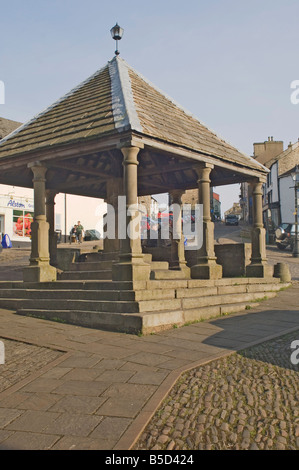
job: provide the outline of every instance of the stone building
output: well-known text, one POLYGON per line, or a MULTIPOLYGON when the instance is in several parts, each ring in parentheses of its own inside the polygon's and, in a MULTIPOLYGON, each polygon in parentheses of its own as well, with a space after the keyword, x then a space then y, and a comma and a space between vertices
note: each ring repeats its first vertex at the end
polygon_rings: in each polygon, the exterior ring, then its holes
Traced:
MULTIPOLYGON (((208 129, 189 113, 150 83, 117 55, 101 69, 61 99, 0 143, 0 183, 34 188, 34 220, 32 224, 32 249, 28 267, 24 268, 23 283, 11 285, 11 298, 1 299, 0 305, 14 307, 19 313, 52 318, 92 326, 132 332, 147 332, 221 313, 225 303, 240 302, 241 289, 234 289, 231 279, 227 281, 222 276, 231 276, 232 261, 236 262, 236 246, 225 246, 225 257, 216 255, 214 239, 214 225, 211 219, 211 187, 221 185, 248 182, 252 187, 253 221, 251 255, 248 265, 243 264, 245 283, 265 286, 269 281, 273 290, 273 268, 267 264, 262 213, 262 184, 266 181, 268 170, 256 160, 243 154, 208 129), (102 198, 115 207, 116 238, 104 239, 104 250, 100 252, 86 254, 61 273, 50 261, 49 251, 55 248, 52 242, 55 212, 55 197, 60 192, 102 198), (144 253, 136 224, 136 204, 139 197, 169 192, 174 203, 181 207, 184 192, 189 189, 198 191, 198 202, 204 207, 198 233, 200 240, 188 263, 185 256, 184 239, 181 233, 181 211, 172 226, 178 237, 173 236, 169 250, 165 249, 165 256, 170 252, 170 261, 155 261, 154 254, 144 253), (26 288, 27 296, 20 307, 12 289, 20 289, 19 296, 26 288), (55 286, 64 287, 64 299, 56 297, 55 286), (233 292, 224 297, 218 289, 225 286, 233 292), (125 207, 118 207, 118 198, 125 195, 125 207), (213 303, 207 295, 207 285, 213 290, 213 303), (39 297, 33 301, 33 293, 29 289, 39 289, 39 297)), ((243 301, 260 297, 260 292, 244 290, 243 301)), ((242 248, 239 255, 245 257, 242 248)))
POLYGON ((266 183, 264 185, 263 211, 265 224, 269 231, 272 227, 276 227, 281 223, 292 223, 294 219, 295 202, 293 185, 294 183, 291 176, 291 173, 299 163, 299 139, 297 142, 289 144, 286 150, 282 152, 277 156, 266 162, 265 166, 269 168, 269 172, 266 183))
MULTIPOLYGON (((264 164, 269 170, 266 181, 263 185, 263 219, 264 225, 267 231, 267 240, 272 243, 275 239, 275 229, 282 223, 292 223, 294 219, 295 202, 294 197, 293 182, 291 174, 297 164, 299 166, 299 141, 293 143, 289 143, 288 147, 283 151, 283 141, 274 141, 272 136, 267 142, 254 144, 254 158, 264 164)), ((248 185, 245 183, 241 185, 240 204, 242 208, 243 219, 250 223, 252 211, 251 208, 251 194, 248 185)))
MULTIPOLYGON (((253 143, 253 158, 269 168, 268 164, 271 160, 273 161, 279 155, 283 152, 283 141, 274 141, 272 137, 268 137, 267 141, 260 143, 253 143)), ((252 214, 252 194, 250 186, 246 183, 241 183, 240 195, 241 217, 245 222, 251 224, 253 217, 252 214)), ((270 177, 268 174, 268 181, 270 177)), ((277 200, 275 197, 275 201, 277 200)))
MULTIPOLYGON (((219 194, 215 193, 211 187, 210 194, 210 195, 211 217, 214 218, 221 219, 221 203, 219 194)), ((190 204, 191 206, 191 210, 194 210, 195 205, 198 204, 198 192, 197 188, 192 190, 186 190, 184 194, 182 196, 182 204, 190 204)))
POLYGON ((239 203, 233 203, 233 206, 224 213, 225 217, 227 215, 237 215, 240 219, 241 217, 242 212, 241 205, 239 203))

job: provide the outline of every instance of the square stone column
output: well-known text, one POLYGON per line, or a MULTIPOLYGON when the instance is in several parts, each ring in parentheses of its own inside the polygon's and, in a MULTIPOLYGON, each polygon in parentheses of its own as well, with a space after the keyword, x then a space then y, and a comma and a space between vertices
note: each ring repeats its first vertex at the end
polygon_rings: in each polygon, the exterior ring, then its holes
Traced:
POLYGON ((216 258, 214 248, 214 224, 211 220, 210 203, 210 173, 214 165, 205 164, 202 166, 196 168, 198 176, 198 182, 199 204, 203 204, 203 234, 202 241, 203 239, 202 247, 197 252, 197 264, 191 267, 191 277, 195 279, 218 279, 222 277, 222 266, 216 263, 216 258))
POLYGON ((182 195, 186 192, 182 190, 172 190, 170 193, 172 204, 176 205, 173 211, 173 226, 171 242, 171 260, 169 264, 171 269, 179 270, 183 273, 186 278, 190 278, 190 269, 187 265, 185 257, 184 238, 182 231, 182 195))
POLYGON ((266 231, 263 225, 262 204, 262 181, 251 182, 252 189, 253 209, 253 214, 252 243, 252 249, 251 264, 246 267, 246 277, 269 277, 273 276, 273 267, 267 264, 266 249, 266 231))
POLYGON ((55 203, 56 191, 50 190, 46 190, 46 218, 49 225, 49 246, 50 264, 55 267, 57 264, 57 234, 55 231, 55 203))
MULTIPOLYGON (((120 251, 120 240, 118 234, 118 215, 119 217, 118 208, 118 197, 123 195, 123 180, 121 177, 112 178, 106 181, 106 197, 105 202, 114 208, 113 214, 109 214, 109 206, 108 208, 107 217, 110 219, 108 223, 114 223, 114 238, 109 237, 104 238, 104 253, 114 253, 119 255, 120 251)), ((109 229, 106 227, 106 231, 109 229)))
POLYGON ((49 246, 49 224, 46 219, 46 207, 45 203, 46 193, 46 179, 45 177, 47 169, 39 161, 28 165, 31 169, 33 173, 34 205, 34 219, 31 225, 31 248, 30 265, 23 270, 23 278, 24 282, 41 282, 56 281, 56 269, 50 265, 49 246))
POLYGON ((121 230, 125 229, 124 237, 121 241, 120 246, 120 256, 119 263, 114 264, 112 268, 112 279, 119 281, 128 281, 147 280, 150 276, 150 265, 144 262, 144 256, 142 252, 140 233, 140 214, 138 210, 138 177, 137 175, 138 161, 137 157, 140 149, 137 147, 124 147, 121 149, 123 156, 123 165, 124 169, 123 173, 124 193, 126 200, 126 217, 121 217, 121 223, 125 225, 121 230))

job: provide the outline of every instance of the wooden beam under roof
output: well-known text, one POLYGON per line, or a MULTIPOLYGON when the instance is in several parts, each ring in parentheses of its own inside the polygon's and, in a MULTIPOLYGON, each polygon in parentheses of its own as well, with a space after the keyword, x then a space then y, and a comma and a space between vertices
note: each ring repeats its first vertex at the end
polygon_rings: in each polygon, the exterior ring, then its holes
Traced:
POLYGON ((78 173, 84 175, 91 175, 95 176, 96 175, 103 178, 106 178, 113 175, 110 173, 100 170, 96 168, 89 168, 82 166, 84 165, 76 166, 70 163, 58 162, 54 162, 48 165, 47 164, 48 168, 55 169, 55 168, 69 171, 73 173, 78 173))

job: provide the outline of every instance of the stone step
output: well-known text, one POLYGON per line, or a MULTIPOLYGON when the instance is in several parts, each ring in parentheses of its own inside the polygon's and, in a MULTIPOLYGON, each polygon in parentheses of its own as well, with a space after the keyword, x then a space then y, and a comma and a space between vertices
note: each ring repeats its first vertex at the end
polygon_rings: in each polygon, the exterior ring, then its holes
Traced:
MULTIPOLYGON (((94 271, 112 270, 112 267, 115 262, 116 261, 109 260, 105 260, 103 261, 84 261, 72 263, 69 268, 69 271, 80 271, 84 272, 89 271, 95 272, 94 271)), ((164 270, 168 270, 169 264, 168 266, 168 262, 151 262, 150 260, 151 268, 152 270, 159 269, 164 270)))
POLYGON ((112 270, 112 266, 114 262, 110 260, 107 260, 103 261, 96 261, 76 262, 71 264, 69 268, 69 271, 82 271, 87 272, 85 271, 90 271, 94 272, 95 271, 112 270))
MULTIPOLYGON (((135 300, 134 291, 125 292, 114 290, 84 290, 46 289, 14 289, 13 293, 14 299, 23 299, 30 300, 34 299, 67 300, 103 300, 108 301, 131 300, 135 300)), ((8 299, 12 294, 11 290, 0 289, 0 304, 2 299, 8 299)))
POLYGON ((79 257, 79 262, 93 262, 110 261, 114 261, 118 260, 119 254, 120 253, 105 253, 102 251, 93 251, 95 252, 90 252, 82 253, 79 257))
POLYGON ((134 313, 166 309, 177 310, 181 305, 181 299, 165 299, 137 301, 121 300, 95 300, 87 299, 87 300, 68 298, 69 299, 45 298, 34 299, 28 298, 0 298, 0 307, 5 309, 14 310, 21 308, 31 309, 38 308, 45 310, 79 310, 98 311, 114 313, 134 313))
POLYGON ((129 290, 108 290, 76 289, 28 289, 16 288, 12 290, 10 289, 0 289, 0 304, 2 299, 9 299, 13 297, 14 300, 21 299, 40 299, 87 300, 123 301, 139 301, 162 300, 166 300, 175 299, 175 289, 139 290, 140 291, 129 290))
MULTIPOLYGON (((43 282, 39 283, 31 282, 24 283, 21 281, 0 281, 0 289, 28 288, 56 289, 102 289, 133 289, 148 289, 152 290, 159 289, 184 289, 214 287, 224 286, 257 285, 261 286, 270 285, 279 289, 291 285, 291 283, 281 283, 279 279, 275 278, 266 279, 258 278, 225 278, 218 280, 206 280, 184 279, 153 280, 143 281, 135 281, 134 283, 130 281, 117 281, 96 279, 58 280, 55 282, 43 282)), ((263 287, 258 287, 258 289, 263 289, 263 287)))
POLYGON ((66 310, 58 309, 52 310, 20 308, 16 314, 35 317, 48 320, 67 323, 90 328, 94 328, 133 334, 148 334, 171 328, 172 327, 205 320, 230 314, 241 312, 247 309, 252 305, 257 306, 259 303, 242 302, 229 304, 224 306, 218 305, 187 310, 180 309, 173 311, 174 310, 149 311, 141 313, 114 313, 108 312, 81 310, 66 310))
POLYGON ((168 270, 169 266, 169 263, 165 261, 153 261, 149 264, 151 264, 151 268, 153 271, 156 270, 168 270))
POLYGON ((138 312, 139 308, 138 302, 132 301, 118 301, 92 300, 70 299, 52 299, 54 298, 46 299, 26 299, 22 298, 16 299, 0 298, 0 307, 9 310, 19 310, 20 308, 33 309, 37 308, 44 310, 75 310, 82 311, 86 310, 95 312, 100 311, 114 313, 114 312, 123 313, 134 313, 138 312))
MULTIPOLYGON (((0 292, 5 290, 9 297, 15 297, 14 290, 35 290, 39 291, 48 290, 53 291, 57 290, 76 291, 87 291, 91 290, 100 291, 119 291, 123 292, 123 300, 128 299, 126 292, 135 290, 136 295, 135 300, 145 300, 162 298, 165 296, 169 297, 184 298, 220 294, 277 291, 281 289, 290 286, 290 283, 277 283, 274 278, 267 284, 258 284, 254 283, 237 285, 232 284, 232 279, 226 279, 228 285, 216 285, 218 281, 211 282, 198 280, 199 281, 189 280, 155 280, 131 282, 127 281, 97 280, 59 280, 55 282, 46 282, 38 283, 34 282, 24 283, 21 281, 0 281, 0 292)), ((5 297, 6 295, 2 293, 1 297, 5 297)))
POLYGON ((262 299, 266 297, 271 298, 277 295, 277 292, 271 292, 273 291, 264 293, 264 292, 239 293, 235 294, 213 295, 211 296, 200 296, 188 298, 182 298, 182 308, 185 310, 190 309, 194 309, 202 307, 207 307, 217 305, 222 305, 234 303, 239 303, 254 302, 262 299))
MULTIPOLYGON (((270 284, 255 284, 236 286, 223 286, 192 288, 184 288, 173 286, 173 288, 159 288, 132 290, 132 283, 119 282, 91 281, 82 282, 72 281, 59 281, 54 283, 27 283, 26 286, 21 282, 5 283, 3 287, 0 286, 0 298, 12 299, 65 299, 98 300, 146 301, 150 300, 181 299, 194 299, 200 298, 199 303, 202 302, 212 303, 214 300, 209 301, 211 296, 244 294, 257 293, 259 298, 271 292, 276 292, 283 288, 288 287, 290 283, 270 284)), ((197 302, 195 299, 190 302, 197 302)))
POLYGON ((3 289, 33 289, 42 290, 46 289, 53 290, 59 289, 76 290, 133 290, 133 283, 129 281, 96 280, 59 280, 54 282, 43 282, 39 283, 35 282, 28 282, 24 283, 21 281, 0 281, 0 291, 3 289))
POLYGON ((209 308, 215 306, 221 307, 229 304, 240 303, 255 302, 276 296, 277 292, 272 291, 215 295, 209 295, 193 297, 172 298, 173 293, 169 293, 170 298, 158 298, 152 299, 142 298, 141 291, 139 291, 140 300, 130 299, 130 293, 127 291, 127 299, 123 300, 117 292, 107 292, 108 300, 98 299, 99 293, 92 291, 76 293, 60 291, 45 291, 37 293, 23 291, 24 296, 15 295, 14 298, 4 297, 0 297, 0 307, 12 310, 17 310, 22 307, 27 309, 34 308, 38 308, 46 310, 69 310, 98 311, 116 313, 141 313, 151 311, 157 312, 167 310, 175 311, 178 310, 195 310, 199 308, 209 308))
POLYGON ((66 310, 54 310, 32 309, 26 309, 22 308, 17 311, 17 314, 25 316, 29 316, 47 320, 50 320, 62 323, 66 323, 84 327, 133 334, 137 334, 142 332, 142 317, 138 314, 125 314, 88 311, 66 310))
POLYGON ((96 271, 65 271, 59 274, 59 280, 83 280, 81 281, 88 280, 111 280, 112 276, 112 274, 111 270, 98 270, 96 271))
POLYGON ((274 291, 278 291, 282 288, 290 286, 288 283, 275 284, 246 284, 234 286, 233 285, 225 286, 203 287, 181 288, 176 289, 176 298, 200 297, 209 295, 214 296, 214 295, 231 294, 237 294, 257 292, 259 293, 266 292, 274 291))
POLYGON ((179 270, 178 270, 156 269, 158 270, 152 270, 150 276, 152 280, 174 280, 185 279, 185 277, 183 273, 179 270))

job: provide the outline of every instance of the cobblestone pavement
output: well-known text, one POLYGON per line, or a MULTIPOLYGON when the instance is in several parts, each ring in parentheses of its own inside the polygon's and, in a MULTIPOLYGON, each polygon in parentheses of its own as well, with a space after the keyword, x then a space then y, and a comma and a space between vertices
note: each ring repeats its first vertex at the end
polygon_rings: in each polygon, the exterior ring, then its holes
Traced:
POLYGON ((30 250, 23 248, 13 248, 9 249, 4 249, 0 250, 0 281, 22 280, 22 271, 23 267, 29 265, 30 250))
POLYGON ((299 339, 299 330, 292 333, 207 364, 184 374, 173 388, 145 430, 134 448, 140 450, 190 450, 213 449, 224 450, 229 449, 256 450, 260 449, 269 450, 299 449, 299 426, 298 409, 299 387, 299 366, 292 365, 290 358, 291 352, 290 345, 293 340, 299 339))
POLYGON ((30 344, 18 341, 14 341, 3 338, 0 337, 0 340, 3 342, 5 350, 5 364, 1 365, 0 372, 0 393, 22 380, 29 375, 40 369, 42 367, 60 357, 62 353, 49 348, 45 348, 30 344))

